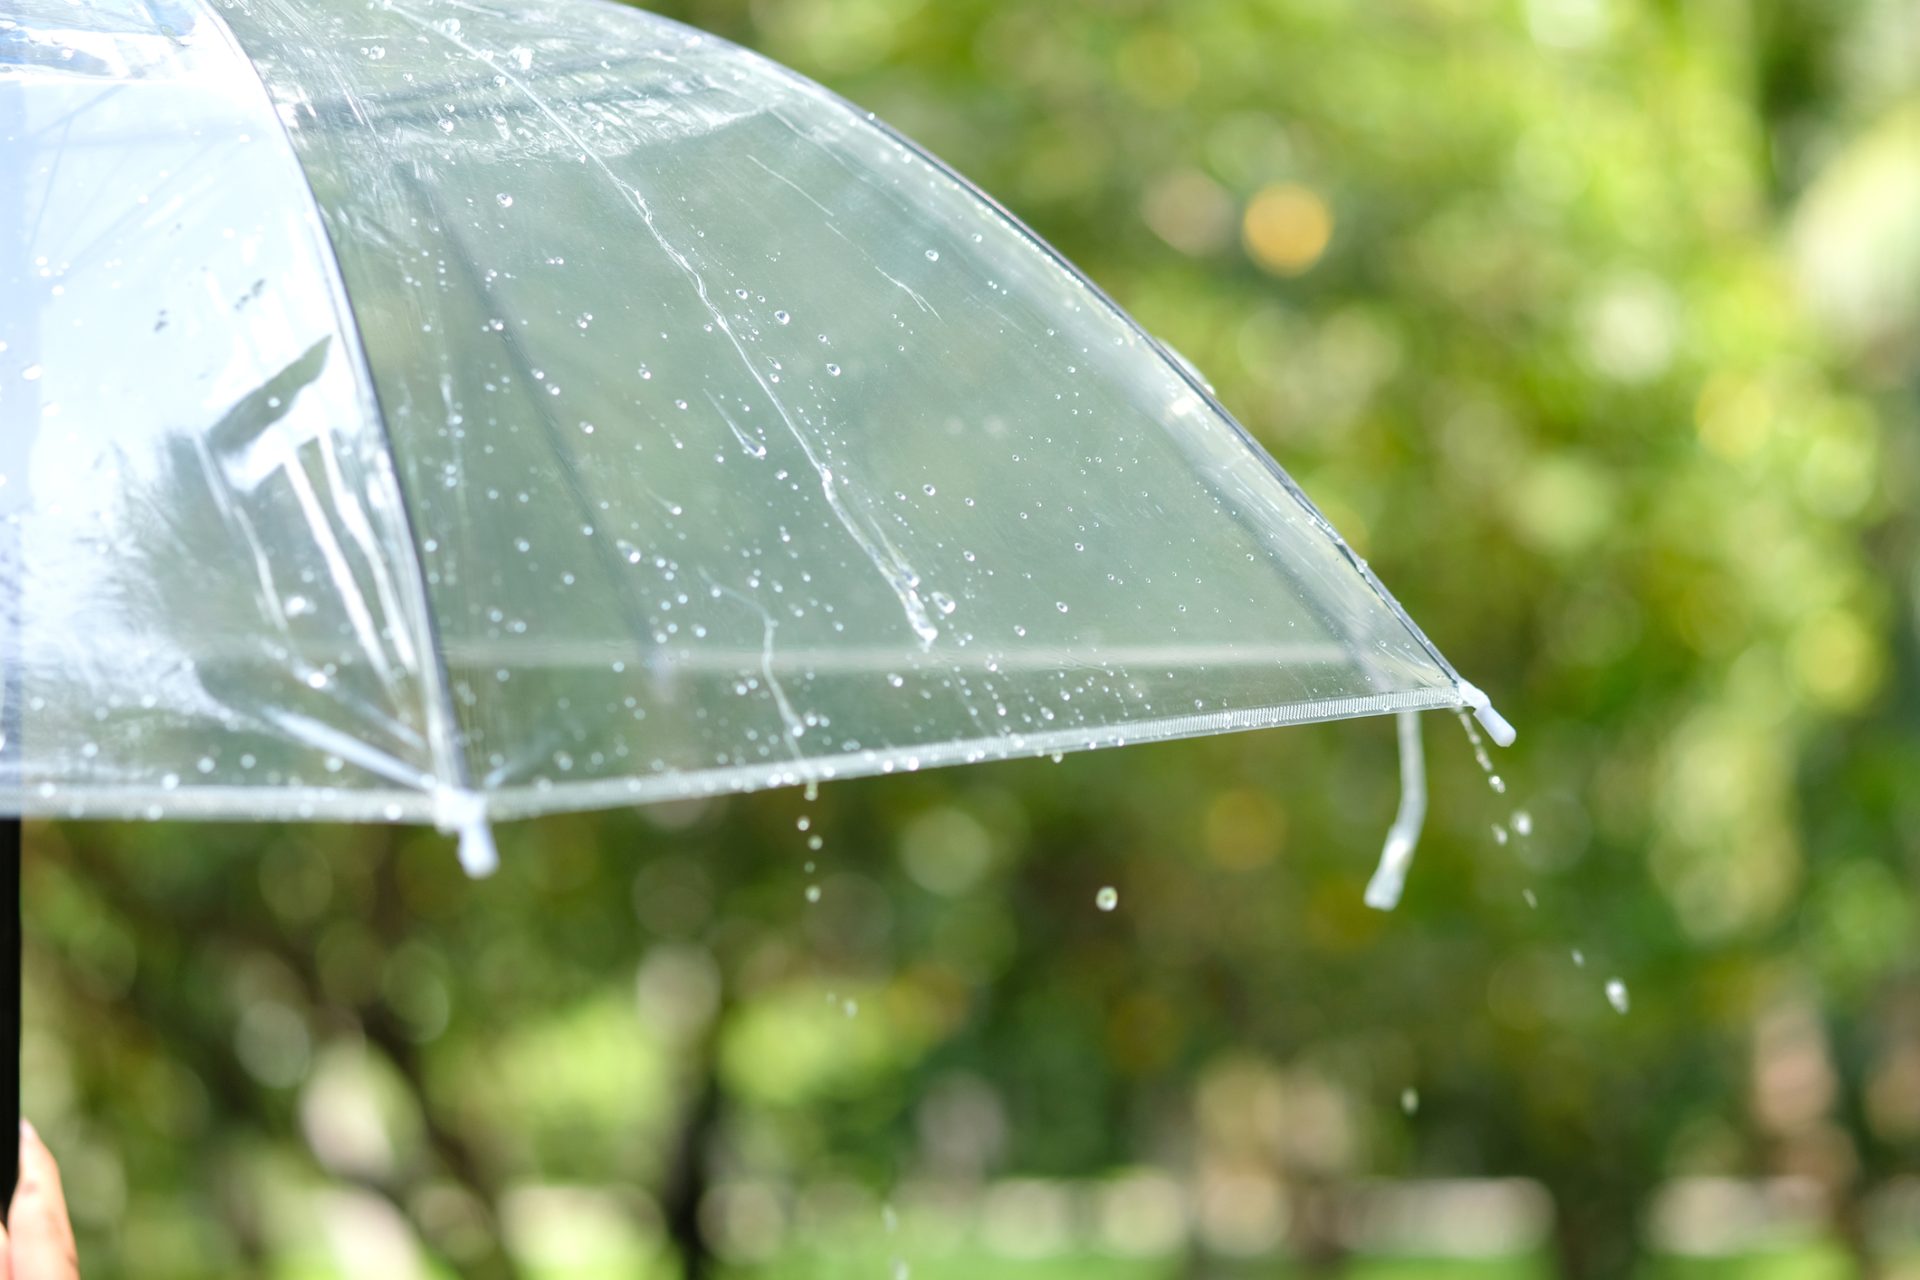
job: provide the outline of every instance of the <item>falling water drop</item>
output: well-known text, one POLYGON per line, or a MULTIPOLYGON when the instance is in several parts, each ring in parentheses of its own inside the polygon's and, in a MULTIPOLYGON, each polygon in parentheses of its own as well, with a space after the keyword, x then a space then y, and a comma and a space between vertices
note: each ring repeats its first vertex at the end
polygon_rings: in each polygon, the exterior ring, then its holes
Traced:
POLYGON ((818 851, 823 847, 823 837, 816 833, 808 836, 806 843, 809 850, 818 851))
MULTIPOLYGON (((1490 779, 1494 777, 1492 762, 1479 732, 1471 716, 1464 710, 1457 713, 1461 723, 1469 738, 1477 764, 1490 779)), ((1501 789, 1505 788, 1502 782, 1501 789)))
POLYGON ((1571 958, 1576 967, 1584 967, 1586 959, 1582 950, 1578 948, 1574 948, 1571 952, 1571 958))
POLYGON ((814 780, 810 780, 804 785, 803 794, 806 801, 811 802, 818 800, 819 791, 818 782, 814 780))
POLYGON ((1625 983, 1617 977, 1608 980, 1605 986, 1605 994, 1610 1005, 1620 1014, 1628 1013, 1630 1006, 1630 996, 1625 983))
POLYGON ((21 376, 24 380, 33 381, 40 379, 43 373, 43 368, 40 364, 36 363, 27 366, 21 370, 21 376))
POLYGON ((817 904, 822 898, 822 888, 817 884, 811 884, 805 887, 804 895, 806 900, 809 904, 817 904))
POLYGON ((1097 908, 1103 912, 1112 912, 1117 908, 1119 897, 1117 890, 1111 886, 1104 886, 1098 890, 1095 900, 1097 908))
POLYGON ((1416 1113, 1419 1107, 1419 1095, 1416 1089, 1409 1087, 1401 1091, 1400 1102, 1402 1112, 1410 1116, 1416 1113))
POLYGON ((851 1018, 857 1017, 859 1010, 859 1006, 856 1000, 852 998, 847 998, 842 1003, 842 1009, 846 1017, 851 1018))
POLYGON ((796 826, 797 830, 804 832, 810 828, 811 824, 810 816, 802 815, 796 820, 796 826))
POLYGON ((1516 810, 1512 816, 1511 823, 1513 831, 1519 836, 1526 837, 1532 835, 1532 820, 1529 812, 1525 810, 1516 810))
POLYGON ((1507 845, 1509 838, 1508 831, 1502 824, 1494 823, 1491 829, 1496 844, 1507 845))
POLYGON ((1527 906, 1531 909, 1538 909, 1538 900, 1532 889, 1523 889, 1522 896, 1527 906))

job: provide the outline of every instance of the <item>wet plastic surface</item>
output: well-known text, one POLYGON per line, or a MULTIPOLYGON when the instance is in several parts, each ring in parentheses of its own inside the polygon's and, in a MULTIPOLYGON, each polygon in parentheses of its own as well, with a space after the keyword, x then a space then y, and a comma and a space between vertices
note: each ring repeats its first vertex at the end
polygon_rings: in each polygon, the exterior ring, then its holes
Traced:
POLYGON ((447 818, 449 794, 480 793, 486 815, 510 815, 1463 702, 1456 677, 1279 471, 1159 347, 997 207, 859 111, 765 60, 671 22, 588 0, 508 5, 245 0, 153 18, 35 0, 0 31, 0 173, 27 175, 0 192, 0 505, 21 726, 0 769, 0 811, 447 818))

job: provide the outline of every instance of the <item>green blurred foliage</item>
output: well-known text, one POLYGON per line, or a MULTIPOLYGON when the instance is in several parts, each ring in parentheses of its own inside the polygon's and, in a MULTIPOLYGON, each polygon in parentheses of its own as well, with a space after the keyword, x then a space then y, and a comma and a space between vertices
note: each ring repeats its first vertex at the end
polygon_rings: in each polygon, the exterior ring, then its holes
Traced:
POLYGON ((999 197, 1193 363, 1523 733, 1494 794, 1450 724, 1428 725, 1436 803, 1402 909, 1373 914, 1359 896, 1395 799, 1391 729, 1367 722, 853 783, 504 828, 500 876, 471 885, 433 835, 363 829, 48 825, 30 829, 27 1104, 64 1162, 89 1277, 408 1275, 573 1276, 726 1274, 1121 1278, 1283 1275, 1848 1275, 1913 1256, 1920 1201, 1920 671, 1915 648, 1920 412, 1920 16, 1906 0, 1087 0, 683 0, 660 9, 767 52, 877 111, 999 197), (1356 1256, 1347 1196, 1382 1179, 1525 1178, 1546 1191, 1551 1227, 1501 1262, 1356 1256), (1715 1186, 1787 1196, 1742 1234, 1715 1186), (1685 1257, 1687 1240, 1724 1228, 1760 1260, 1685 1257))

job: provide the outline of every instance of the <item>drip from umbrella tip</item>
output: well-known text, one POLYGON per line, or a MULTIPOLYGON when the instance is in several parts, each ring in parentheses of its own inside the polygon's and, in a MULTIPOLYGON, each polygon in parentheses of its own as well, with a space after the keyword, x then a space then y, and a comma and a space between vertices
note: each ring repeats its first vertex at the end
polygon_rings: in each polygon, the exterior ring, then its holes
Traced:
POLYGON ((1403 711, 1398 714, 1398 731, 1402 792, 1395 819, 1388 832, 1378 865, 1364 893, 1364 900, 1368 906, 1381 911, 1393 910, 1400 899, 1406 878, 1424 823, 1427 806, 1427 793, 1423 749, 1417 712, 1403 711))
POLYGON ((478 879, 490 876, 498 868, 498 854, 486 813, 485 799, 479 792, 453 788, 442 788, 435 792, 435 825, 441 831, 458 837, 458 856, 463 868, 470 877, 478 879))
POLYGON ((1460 681, 1460 691, 1468 707, 1495 744, 1503 748, 1512 745, 1517 735, 1513 726, 1492 705, 1487 695, 1477 687, 1465 681, 1460 681))

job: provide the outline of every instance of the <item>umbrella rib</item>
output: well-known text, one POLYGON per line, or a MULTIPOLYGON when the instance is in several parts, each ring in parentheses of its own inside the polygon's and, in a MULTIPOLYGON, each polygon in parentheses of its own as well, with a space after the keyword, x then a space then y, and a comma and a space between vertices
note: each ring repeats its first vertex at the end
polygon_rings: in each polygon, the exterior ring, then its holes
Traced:
POLYGON ((438 788, 435 794, 436 819, 444 829, 453 824, 449 816, 458 816, 464 854, 468 842, 489 844, 482 820, 465 811, 472 806, 449 805, 443 797, 477 797, 451 688, 451 677, 435 615, 413 507, 409 499, 389 421, 367 355, 364 336, 341 273, 339 256, 317 195, 287 125, 276 108, 271 90, 241 43, 211 3, 197 7, 235 61, 259 88, 264 113, 273 123, 308 201, 307 229, 312 237, 319 269, 326 282, 335 321, 364 412, 379 429, 385 466, 371 468, 391 491, 385 495, 394 505, 405 544, 402 571, 413 616, 415 648, 424 650, 418 665, 423 686, 422 705, 438 788))

